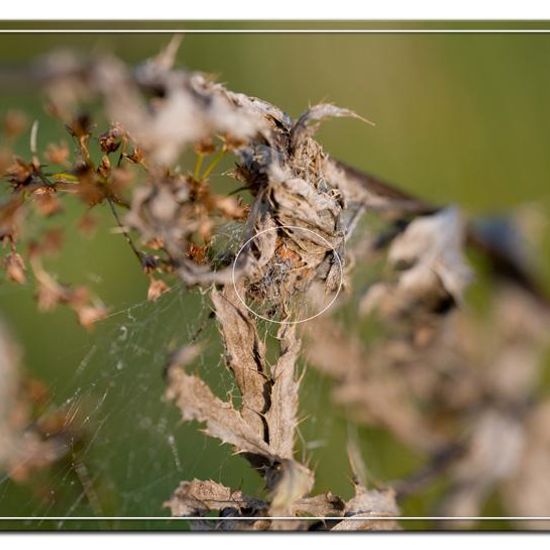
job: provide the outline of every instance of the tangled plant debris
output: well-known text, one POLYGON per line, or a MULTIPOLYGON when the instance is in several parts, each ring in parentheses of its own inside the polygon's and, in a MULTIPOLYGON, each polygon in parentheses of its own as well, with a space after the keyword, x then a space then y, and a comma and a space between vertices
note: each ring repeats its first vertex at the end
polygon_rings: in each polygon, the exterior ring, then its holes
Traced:
MULTIPOLYGON (((80 323, 89 330, 106 316, 109 308, 85 287, 60 282, 44 268, 43 257, 62 248, 62 236, 52 231, 29 243, 25 236, 25 220, 31 215, 47 218, 61 215, 65 197, 78 196, 86 208, 79 225, 84 232, 94 228, 90 210, 106 206, 150 282, 148 298, 153 301, 177 283, 208 294, 223 346, 226 365, 238 389, 238 398, 220 398, 192 368, 207 342, 189 342, 170 356, 166 370, 166 398, 178 408, 184 421, 199 421, 206 435, 233 447, 265 481, 265 495, 249 495, 211 480, 183 480, 164 504, 173 516, 193 516, 192 527, 199 529, 265 529, 380 530, 398 528, 399 502, 444 474, 452 481, 440 507, 448 515, 477 515, 494 487, 502 489, 507 508, 514 513, 539 515, 550 511, 547 492, 532 470, 546 468, 548 436, 541 433, 549 403, 536 396, 536 377, 547 341, 548 305, 522 264, 475 232, 456 207, 436 207, 332 159, 313 136, 322 119, 330 117, 362 118, 350 111, 327 104, 313 106, 296 119, 263 100, 230 91, 201 74, 174 67, 177 38, 162 53, 133 70, 111 56, 83 58, 66 53, 53 54, 40 62, 38 74, 48 98, 48 112, 65 124, 75 152, 64 142, 50 143, 44 152, 37 151, 37 124, 32 125, 30 160, 14 156, 11 141, 27 129, 22 114, 7 114, 4 145, 0 153, 0 172, 12 191, 0 208, 0 235, 5 251, 5 276, 19 285, 34 280, 39 308, 46 311, 64 303, 74 310, 80 323), (359 452, 349 452, 355 495, 347 501, 333 494, 314 494, 315 471, 297 458, 296 444, 299 415, 302 360, 333 379, 333 401, 358 422, 382 427, 427 458, 424 469, 385 487, 367 487, 359 452), (477 249, 497 271, 504 264, 510 268, 496 273, 490 334, 485 334, 462 298, 474 274, 465 254, 466 244, 477 249), (341 327, 333 313, 350 306, 350 297, 363 267, 387 263, 354 308, 358 323, 376 316, 381 334, 366 347, 359 335, 341 327), (220 162, 230 154, 236 163, 230 175, 249 195, 215 191, 211 179, 220 162), (215 254, 216 238, 227 223, 237 228, 242 249, 215 254), (266 327, 253 312, 260 309, 260 317, 278 323, 276 360, 268 360, 266 327), (345 289, 330 312, 303 325, 291 324, 336 296, 343 281, 345 289), (100 104, 100 133, 85 107, 100 104), (195 165, 186 169, 180 165, 183 152, 195 151, 195 165), (379 225, 372 228, 365 216, 376 216, 379 225)), ((2 353, 3 384, 0 414, 0 467, 9 470, 23 452, 35 453, 25 464, 43 468, 67 454, 56 434, 41 438, 32 451, 22 451, 19 442, 37 435, 10 421, 18 398, 16 363, 8 351, 2 353)))

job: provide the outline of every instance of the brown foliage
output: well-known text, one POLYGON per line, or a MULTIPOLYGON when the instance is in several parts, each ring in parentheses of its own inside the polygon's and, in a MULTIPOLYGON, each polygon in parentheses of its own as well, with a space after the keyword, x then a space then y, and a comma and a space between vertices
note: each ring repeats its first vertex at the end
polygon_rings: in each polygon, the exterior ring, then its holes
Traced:
MULTIPOLYGON (((30 210, 40 218, 60 216, 65 196, 77 196, 82 202, 81 230, 88 232, 96 225, 89 210, 106 206, 150 282, 146 297, 153 301, 178 283, 210 295, 226 364, 239 392, 238 398, 221 399, 191 367, 206 344, 189 343, 172 356, 166 372, 166 398, 176 404, 184 421, 199 421, 206 435, 229 445, 263 477, 267 496, 258 499, 211 480, 183 481, 165 505, 176 516, 202 516, 215 511, 217 520, 193 520, 194 528, 380 530, 397 529, 398 501, 444 474, 451 482, 440 508, 451 514, 477 514, 493 487, 502 489, 506 507, 528 513, 549 504, 532 472, 546 469, 546 437, 541 431, 548 403, 536 395, 535 380, 541 351, 547 342, 548 304, 520 264, 476 234, 456 207, 438 208, 332 159, 313 137, 324 117, 362 117, 329 104, 314 105, 295 120, 269 102, 230 91, 199 73, 174 68, 176 40, 159 55, 133 70, 109 55, 83 59, 64 53, 44 59, 41 73, 51 113, 65 123, 76 152, 72 157, 65 142, 50 143, 42 154, 36 147, 37 123, 32 128, 30 161, 11 153, 10 139, 24 130, 25 120, 12 112, 5 120, 6 148, 0 151, 0 169, 11 195, 0 208, 0 236, 8 253, 4 262, 8 279, 25 285, 29 264, 40 310, 68 305, 88 329, 107 315, 107 307, 85 287, 61 283, 43 267, 42 256, 62 247, 62 240, 51 237, 23 252, 21 235, 30 210), (426 457, 426 468, 391 487, 367 488, 358 450, 350 454, 356 495, 347 502, 331 493, 314 495, 314 471, 296 458, 300 389, 299 363, 302 358, 334 380, 333 400, 358 422, 383 427, 402 443, 426 457), (380 335, 367 345, 327 316, 297 327, 323 301, 336 297, 341 285, 354 287, 352 268, 371 265, 385 263, 384 272, 369 283, 356 308, 341 295, 335 307, 352 307, 357 325, 374 316, 380 324, 380 335), (483 331, 462 299, 474 273, 463 251, 469 242, 496 268, 506 266, 505 275, 495 277, 491 329, 483 331), (214 191, 211 180, 221 160, 231 154, 236 164, 231 176, 249 193, 250 205, 229 188, 226 194, 214 191), (229 222, 239 227, 240 255, 229 249, 222 258, 213 253, 216 237, 229 222), (277 358, 270 364, 266 332, 251 308, 279 324, 277 358), (91 99, 101 104, 108 125, 98 130, 81 105, 91 99), (184 171, 178 164, 183 151, 196 152, 195 168, 184 171), (375 215, 380 223, 374 229, 361 224, 364 212, 375 215)), ((0 467, 25 454, 25 464, 42 467, 55 461, 62 451, 8 420, 18 401, 12 361, 2 363, 8 379, 0 404, 0 439, 11 442, 1 448, 0 467)))

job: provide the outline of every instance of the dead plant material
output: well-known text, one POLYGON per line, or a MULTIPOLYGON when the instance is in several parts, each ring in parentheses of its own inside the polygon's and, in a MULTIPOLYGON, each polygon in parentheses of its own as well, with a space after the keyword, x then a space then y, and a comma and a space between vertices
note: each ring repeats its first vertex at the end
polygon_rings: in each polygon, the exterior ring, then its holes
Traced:
MULTIPOLYGON (((493 488, 502 489, 505 506, 514 511, 549 513, 546 486, 530 473, 544 474, 547 438, 542 433, 547 402, 536 393, 537 364, 547 343, 548 303, 524 265, 477 230, 455 206, 437 207, 331 158, 314 138, 319 123, 330 116, 363 119, 352 111, 329 104, 314 105, 295 120, 267 101, 231 91, 202 74, 175 67, 177 38, 157 56, 134 68, 107 54, 86 58, 67 53, 52 54, 40 62, 37 75, 46 91, 50 113, 65 123, 72 148, 61 139, 38 150, 38 123, 31 125, 29 160, 12 152, 10 141, 27 127, 24 118, 11 113, 5 123, 6 144, 0 152, 0 172, 9 196, 0 207, 0 238, 7 253, 4 263, 8 279, 19 284, 35 283, 40 310, 68 305, 87 329, 107 316, 107 307, 84 286, 60 283, 45 267, 41 257, 63 248, 62 238, 27 244, 24 238, 25 220, 61 217, 65 196, 79 197, 83 210, 80 227, 86 233, 95 227, 92 209, 107 208, 149 283, 147 298, 153 301, 179 283, 210 297, 222 344, 224 360, 240 395, 221 399, 192 366, 206 344, 189 343, 171 356, 166 372, 166 398, 177 406, 183 420, 200 422, 205 434, 230 446, 262 477, 265 491, 260 499, 212 480, 183 481, 165 505, 175 517, 194 516, 193 529, 387 530, 397 528, 398 499, 445 475, 450 484, 440 506, 451 513, 477 514, 493 488), (296 457, 303 359, 333 380, 333 400, 351 420, 382 428, 426 460, 424 468, 390 487, 368 487, 358 449, 350 455, 356 495, 347 502, 333 493, 315 494, 314 470, 296 457), (342 279, 350 297, 356 284, 368 287, 356 304, 341 296, 334 307, 351 309, 356 326, 373 318, 380 326, 376 336, 366 341, 326 315, 298 328, 295 324, 315 302, 336 296, 342 279), (474 274, 464 249, 472 245, 492 266, 493 287, 489 331, 468 306, 465 294, 474 274), (269 333, 248 306, 279 325, 275 360, 268 360, 269 333), (214 190, 213 182, 227 157, 235 162, 224 192, 214 190), (107 123, 101 129, 83 107, 91 101, 100 106, 107 123), (220 246, 218 240, 228 226, 237 235, 238 248, 220 246), (367 280, 355 281, 353 273, 380 265, 367 280), (181 167, 182 153, 195 152, 195 166, 181 167)), ((11 420, 20 405, 16 357, 1 334, 3 383, 0 387, 0 466, 9 468, 24 455, 24 464, 41 467, 54 461, 67 449, 11 420)))

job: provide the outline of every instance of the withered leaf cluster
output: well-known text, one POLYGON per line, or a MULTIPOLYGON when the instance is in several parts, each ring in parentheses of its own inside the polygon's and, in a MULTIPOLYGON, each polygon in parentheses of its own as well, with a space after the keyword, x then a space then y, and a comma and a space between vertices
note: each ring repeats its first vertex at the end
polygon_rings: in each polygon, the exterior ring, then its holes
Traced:
MULTIPOLYGON (((314 481, 314 472, 294 459, 300 381, 296 372, 300 345, 295 326, 282 325, 278 333, 280 344, 279 359, 270 367, 266 358, 265 346, 258 334, 254 319, 238 299, 233 289, 226 287, 223 292, 213 291, 212 298, 224 345, 226 364, 233 376, 239 390, 240 404, 218 398, 198 375, 187 372, 188 365, 201 353, 201 346, 197 344, 185 347, 174 356, 167 370, 167 398, 174 401, 181 411, 183 420, 196 420, 204 424, 206 434, 232 446, 236 452, 242 454, 264 479, 268 495, 267 500, 244 495, 213 481, 201 481, 183 482, 166 504, 175 516, 199 516, 215 510, 233 517, 250 518, 249 522, 234 522, 232 529, 307 529, 311 527, 311 520, 297 521, 267 520, 269 516, 291 518, 305 515, 321 518, 379 514, 396 515, 398 511, 394 500, 391 514, 376 505, 378 491, 368 491, 361 485, 357 486, 358 495, 348 504, 331 494, 310 496, 314 481)), ((221 528, 228 522, 211 524, 199 521, 193 525, 202 528, 221 528)), ((346 523, 336 522, 333 528, 353 528, 353 519, 346 523)), ((360 524, 366 528, 374 528, 368 519, 360 524)), ((387 522, 386 529, 395 525, 387 522)))
MULTIPOLYGON (((0 238, 6 251, 4 262, 7 277, 18 284, 35 283, 39 308, 45 311, 64 303, 73 309, 80 323, 88 329, 105 317, 109 309, 85 287, 61 283, 44 266, 43 257, 62 248, 62 239, 54 232, 29 240, 26 225, 29 215, 55 219, 63 214, 63 201, 78 197, 84 209, 79 227, 85 235, 94 230, 93 209, 106 207, 149 281, 148 299, 155 300, 177 283, 209 295, 224 351, 224 360, 239 393, 221 399, 192 366, 208 343, 189 343, 171 356, 166 372, 166 398, 177 406, 184 421, 198 421, 206 435, 228 445, 262 476, 265 492, 251 496, 213 480, 183 480, 165 505, 174 516, 192 517, 196 529, 286 529, 381 530, 398 528, 399 502, 444 474, 450 482, 439 509, 450 515, 477 515, 495 488, 502 492, 504 505, 515 514, 550 514, 546 485, 538 482, 548 466, 547 402, 536 394, 541 354, 547 342, 548 306, 517 261, 475 232, 457 207, 436 207, 330 158, 313 136, 322 119, 330 117, 362 118, 351 111, 328 104, 314 105, 295 120, 267 101, 230 91, 203 74, 175 67, 177 38, 156 57, 134 68, 111 56, 83 57, 61 52, 42 59, 37 72, 46 93, 48 111, 66 126, 69 140, 48 144, 42 153, 37 146, 38 125, 31 125, 29 160, 13 154, 13 141, 27 130, 24 116, 12 112, 5 119, 0 171, 8 192, 0 208, 0 238), (333 401, 355 421, 381 427, 426 459, 426 467, 389 487, 368 488, 359 471, 360 456, 350 457, 356 496, 347 501, 333 494, 315 494, 315 472, 295 457, 300 410, 300 372, 303 360, 333 379, 333 401), (464 252, 468 244, 485 256, 496 272, 491 302, 484 321, 465 304, 464 295, 475 273, 464 252), (300 326, 296 324, 339 295, 333 310, 351 309, 357 326, 374 317, 380 325, 377 337, 367 342, 327 314, 300 326), (235 228, 240 247, 215 253, 216 239, 229 223, 235 228), (266 329, 260 318, 278 322, 276 360, 268 360, 266 329), (213 182, 227 157, 235 163, 225 179, 226 193, 215 190, 213 182), (358 282, 353 269, 384 264, 378 275, 358 282), (356 304, 341 289, 353 290, 355 284, 368 287, 356 304), (101 117, 93 121, 85 105, 100 104, 101 117), (195 153, 194 166, 182 166, 188 153, 195 153), (370 225, 363 214, 377 216, 379 224, 370 225)), ((16 391, 5 386, 6 399, 0 400, 0 441, 10 442, 0 448, 0 468, 11 461, 25 432, 9 424, 16 391)))
MULTIPOLYGON (((498 273, 492 284, 490 300, 481 314, 463 301, 464 290, 472 279, 472 272, 462 251, 469 231, 454 209, 415 218, 393 239, 385 251, 372 241, 369 252, 363 247, 361 252, 373 260, 382 255, 393 274, 387 280, 370 284, 356 308, 358 318, 377 319, 381 333, 368 347, 353 333, 329 319, 316 320, 307 327, 306 354, 311 364, 335 380, 333 398, 359 422, 384 427, 409 448, 426 456, 426 466, 406 479, 395 483, 399 498, 417 493, 444 476, 449 483, 433 513, 444 516, 480 516, 488 498, 496 491, 500 494, 503 507, 510 516, 544 515, 550 512, 545 485, 541 482, 548 468, 546 436, 537 430, 548 406, 547 397, 538 390, 548 343, 550 312, 544 297, 527 289, 522 278, 510 278, 508 273, 498 273)), ((467 526, 473 522, 449 522, 448 526, 467 526)))

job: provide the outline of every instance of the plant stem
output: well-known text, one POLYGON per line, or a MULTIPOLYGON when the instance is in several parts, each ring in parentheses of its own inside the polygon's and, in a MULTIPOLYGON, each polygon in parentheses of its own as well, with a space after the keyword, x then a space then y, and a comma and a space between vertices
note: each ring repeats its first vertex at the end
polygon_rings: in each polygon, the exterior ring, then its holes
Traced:
POLYGON ((199 180, 200 172, 203 162, 204 158, 204 154, 200 153, 197 156, 193 177, 197 181, 199 180))
POLYGON ((214 158, 206 169, 201 178, 201 180, 206 180, 210 175, 214 169, 222 159, 225 154, 226 151, 223 147, 214 158))
POLYGON ((142 254, 137 248, 133 242, 128 232, 122 223, 119 216, 114 204, 110 198, 107 198, 107 201, 110 207, 112 213, 128 244, 135 255, 138 259, 143 268, 143 259, 142 254))

